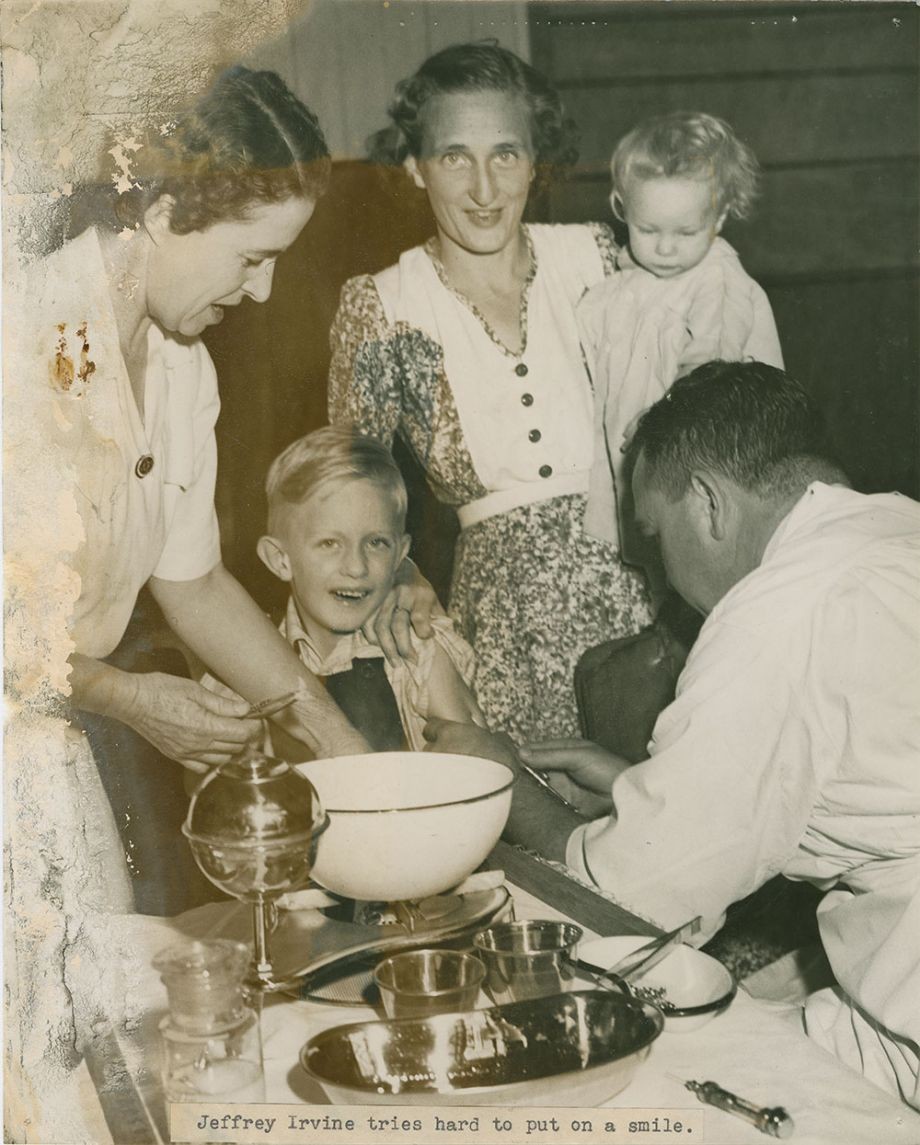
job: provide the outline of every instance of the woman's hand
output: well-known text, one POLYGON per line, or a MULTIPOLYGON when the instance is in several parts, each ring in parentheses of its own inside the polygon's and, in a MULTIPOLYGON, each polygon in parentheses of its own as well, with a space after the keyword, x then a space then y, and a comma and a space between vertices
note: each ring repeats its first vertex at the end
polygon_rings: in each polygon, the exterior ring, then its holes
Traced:
POLYGON ((163 754, 193 771, 202 772, 237 755, 247 743, 259 740, 263 732, 260 719, 245 719, 250 704, 242 699, 230 699, 213 693, 193 681, 163 673, 132 674, 134 689, 122 712, 110 712, 149 741, 163 754))
POLYGON ((563 772, 585 791, 605 797, 609 800, 612 785, 617 776, 631 764, 590 741, 577 738, 561 738, 532 743, 519 749, 520 758, 529 766, 541 772, 563 772))
POLYGON ((431 621, 433 616, 445 614, 432 587, 412 562, 406 560, 398 571, 396 583, 374 616, 373 631, 364 634, 380 647, 388 661, 392 664, 401 659, 412 660, 416 657, 412 647, 411 629, 422 640, 433 636, 431 621))

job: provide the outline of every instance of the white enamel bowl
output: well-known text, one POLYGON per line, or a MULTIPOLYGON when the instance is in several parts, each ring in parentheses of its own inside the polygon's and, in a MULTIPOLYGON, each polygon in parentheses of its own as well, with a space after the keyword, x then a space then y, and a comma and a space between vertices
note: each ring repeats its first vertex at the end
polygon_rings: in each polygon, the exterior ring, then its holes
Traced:
POLYGON ((496 761, 469 756, 440 753, 393 752, 331 758, 297 765, 298 770, 315 786, 330 823, 319 840, 311 877, 327 890, 354 900, 392 902, 423 899, 455 887, 481 864, 500 837, 510 811, 513 772, 496 761))
MULTIPOLYGON (((716 959, 688 945, 679 944, 647 973, 631 979, 631 985, 638 987, 664 988, 666 1000, 676 1008, 664 1011, 666 1032, 690 1032, 705 1024, 729 1006, 736 994, 737 986, 730 971, 716 959)), ((579 961, 603 971, 651 940, 646 936, 612 936, 584 942, 579 948, 579 961)))

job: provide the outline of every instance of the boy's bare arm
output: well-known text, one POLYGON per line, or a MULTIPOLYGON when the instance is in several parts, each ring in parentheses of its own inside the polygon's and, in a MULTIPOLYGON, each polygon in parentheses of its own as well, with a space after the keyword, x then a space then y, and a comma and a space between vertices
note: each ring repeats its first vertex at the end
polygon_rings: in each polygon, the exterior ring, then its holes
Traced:
POLYGON ((471 689, 464 681, 444 648, 437 644, 434 649, 428 683, 428 718, 450 720, 462 723, 474 723, 485 728, 486 723, 471 689))

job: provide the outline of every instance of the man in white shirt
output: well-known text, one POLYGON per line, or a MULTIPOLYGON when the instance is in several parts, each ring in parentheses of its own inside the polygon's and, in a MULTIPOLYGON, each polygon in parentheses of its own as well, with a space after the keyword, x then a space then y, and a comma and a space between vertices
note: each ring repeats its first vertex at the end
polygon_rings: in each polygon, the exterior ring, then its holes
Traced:
MULTIPOLYGON (((680 678, 675 701, 658 717, 646 762, 631 767, 594 745, 564 740, 522 749, 521 757, 536 768, 564 770, 586 789, 611 795, 611 814, 589 823, 567 811, 524 777, 518 784, 508 835, 559 860, 668 928, 698 913, 715 929, 727 907, 779 872, 829 890, 818 910, 822 938, 838 987, 811 996, 805 1008, 808 1032, 831 1050, 920 1109, 920 505, 904 496, 855 494, 826 453, 822 420, 804 391, 781 371, 756 363, 708 363, 680 381, 644 415, 631 445, 636 519, 641 532, 657 538, 671 584, 707 618, 680 678)), ((489 750, 516 766, 513 750, 443 725, 429 730, 440 749, 489 750)))

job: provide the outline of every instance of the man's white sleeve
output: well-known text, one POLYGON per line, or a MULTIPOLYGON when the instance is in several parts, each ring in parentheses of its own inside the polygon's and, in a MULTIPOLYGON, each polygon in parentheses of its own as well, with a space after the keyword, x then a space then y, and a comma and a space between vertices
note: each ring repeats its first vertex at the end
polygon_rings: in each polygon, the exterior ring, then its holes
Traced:
POLYGON ((802 698, 784 672, 782 648, 767 646, 761 639, 710 618, 681 678, 679 697, 660 715, 651 744, 652 758, 627 770, 613 783, 615 818, 598 820, 575 831, 568 842, 567 863, 582 875, 614 894, 619 901, 670 927, 697 913, 711 921, 778 871, 804 834, 816 787, 811 765, 808 721, 799 717, 802 698))

